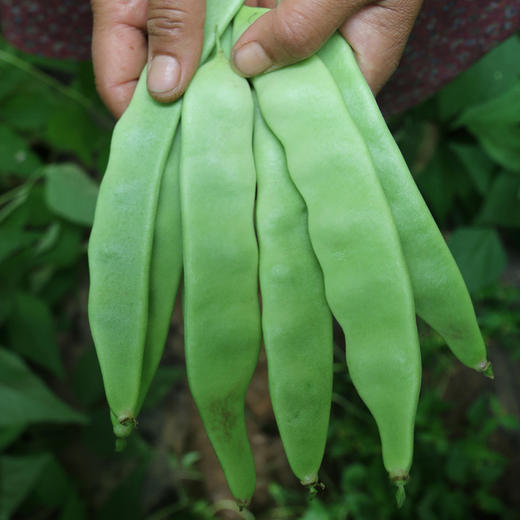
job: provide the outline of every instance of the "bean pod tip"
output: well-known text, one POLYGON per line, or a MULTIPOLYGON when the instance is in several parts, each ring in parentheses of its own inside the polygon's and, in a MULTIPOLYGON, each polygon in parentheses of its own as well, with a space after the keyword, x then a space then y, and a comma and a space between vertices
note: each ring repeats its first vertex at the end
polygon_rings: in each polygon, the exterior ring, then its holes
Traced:
POLYGON ((482 373, 485 377, 487 377, 491 379, 494 379, 494 374, 491 362, 486 360, 485 360, 480 363, 480 364, 477 370, 482 373))

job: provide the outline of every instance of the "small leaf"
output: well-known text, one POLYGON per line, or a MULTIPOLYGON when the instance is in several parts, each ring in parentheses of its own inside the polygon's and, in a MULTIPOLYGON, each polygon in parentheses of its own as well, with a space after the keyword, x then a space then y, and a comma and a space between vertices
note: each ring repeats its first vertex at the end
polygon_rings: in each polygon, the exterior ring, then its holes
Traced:
POLYGON ((520 173, 520 124, 515 126, 509 125, 480 123, 475 122, 468 125, 468 129, 477 139, 487 154, 495 161, 506 169, 511 171, 520 173))
POLYGON ((520 227, 520 204, 518 198, 517 193, 520 188, 520 177, 509 173, 501 173, 494 181, 488 194, 485 199, 482 209, 477 219, 477 224, 484 224, 495 225, 505 227, 520 227))
POLYGON ((57 214, 75 223, 90 226, 93 220, 98 190, 97 184, 77 165, 70 163, 64 164, 53 164, 45 167, 44 172, 46 179, 45 194, 48 207, 57 214))
POLYGON ((3 99, 0 112, 1 119, 11 128, 28 132, 39 133, 45 130, 51 117, 60 110, 60 105, 51 89, 46 85, 40 81, 32 81, 23 81, 20 88, 10 94, 3 99))
POLYGON ((39 454, 41 455, 18 456, 18 457, 3 455, 0 459, 0 473, 2 477, 0 480, 0 518, 4 518, 8 519, 29 494, 35 485, 45 467, 52 458, 50 454, 39 454))
POLYGON ((82 404, 86 406, 91 406, 97 401, 102 399, 104 395, 103 383, 98 360, 93 346, 85 350, 75 367, 72 379, 72 384, 77 397, 82 404))
POLYGON ((72 490, 69 494, 67 500, 60 516, 58 520, 87 520, 88 516, 87 508, 86 506, 79 497, 76 491, 72 490))
POLYGON ((49 120, 46 132, 46 139, 53 148, 64 151, 73 153, 84 163, 89 166, 94 166, 94 161, 93 152, 97 148, 97 144, 99 129, 94 123, 86 110, 75 102, 69 101, 63 101, 59 111, 55 112, 49 120))
POLYGON ((486 54, 482 58, 447 85, 439 92, 437 97, 439 105, 440 114, 443 120, 449 119, 465 108, 475 105, 494 98, 504 92, 516 82, 520 74, 520 61, 518 57, 520 53, 520 38, 515 34, 486 54))
POLYGON ((0 346, 0 427, 11 427, 34 423, 47 422, 65 423, 70 422, 86 422, 85 416, 74 410, 51 393, 40 379, 34 375, 20 357, 0 346))
POLYGON ((9 337, 13 348, 29 359, 51 371, 58 376, 63 377, 63 367, 59 354, 53 317, 49 308, 45 302, 30 293, 19 292, 15 295, 11 317, 8 323, 9 337))
POLYGON ((448 245, 459 267, 470 292, 474 292, 496 282, 505 268, 507 261, 507 256, 496 230, 481 228, 460 228, 451 235, 448 241, 448 245))
POLYGON ((173 385, 181 379, 185 374, 184 368, 177 366, 173 366, 171 367, 159 367, 153 379, 144 403, 143 408, 151 408, 157 406, 159 403, 171 389, 173 385))
POLYGON ((520 122, 520 78, 517 82, 499 96, 491 99, 481 104, 469 108, 457 119, 455 126, 469 125, 474 124, 483 124, 506 125, 515 124, 520 122))
POLYGON ((461 163, 465 167, 475 186, 480 194, 485 194, 490 184, 493 170, 496 166, 483 151, 479 146, 455 143, 451 143, 450 147, 461 163))
MULTIPOLYGON (((19 425, 14 425, 6 427, 0 427, 0 450, 3 450, 7 447, 13 442, 22 434, 25 429, 26 425, 24 424, 17 424, 19 425)), ((0 392, 1 395, 1 389, 0 392)))
POLYGON ((26 177, 35 172, 40 167, 41 163, 38 157, 29 147, 25 140, 5 125, 0 124, 0 175, 10 174, 14 174, 26 177))

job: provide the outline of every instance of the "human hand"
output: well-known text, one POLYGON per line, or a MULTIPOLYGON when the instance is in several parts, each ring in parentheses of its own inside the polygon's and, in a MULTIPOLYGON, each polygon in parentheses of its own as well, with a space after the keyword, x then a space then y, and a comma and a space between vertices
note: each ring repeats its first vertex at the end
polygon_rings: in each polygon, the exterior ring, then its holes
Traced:
POLYGON ((129 103, 144 65, 148 62, 150 67, 148 73, 148 88, 152 96, 159 101, 166 102, 175 100, 181 96, 198 67, 202 49, 205 12, 205 0, 91 0, 94 19, 92 50, 93 62, 97 89, 103 101, 116 117, 120 117, 129 103))
MULTIPOLYGON (((236 71, 245 76, 251 76, 301 60, 315 53, 337 28, 353 47, 361 69, 373 91, 377 92, 395 70, 422 0, 382 0, 375 2, 367 0, 284 0, 278 7, 275 0, 246 0, 246 5, 273 8, 249 28, 236 43, 232 52, 232 63, 236 71)), ((151 63, 148 75, 148 88, 152 96, 159 101, 173 101, 182 95, 198 66, 202 48, 206 0, 92 0, 94 23, 92 51, 96 84, 101 98, 117 118, 121 115, 130 101, 141 71, 146 63, 151 63)))
POLYGON ((353 48, 360 68, 374 94, 380 90, 397 67, 409 35, 423 0, 282 0, 276 8, 276 0, 255 0, 247 4, 263 7, 275 8, 258 19, 238 40, 232 50, 232 64, 236 71, 245 76, 252 76, 296 62, 314 54, 337 29, 353 48))

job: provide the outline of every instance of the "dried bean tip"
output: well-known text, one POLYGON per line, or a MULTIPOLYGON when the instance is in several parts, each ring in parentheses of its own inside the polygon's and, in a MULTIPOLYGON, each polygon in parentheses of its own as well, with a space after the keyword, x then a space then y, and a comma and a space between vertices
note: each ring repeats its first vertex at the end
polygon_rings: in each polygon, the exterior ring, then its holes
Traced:
POLYGON ((325 485, 320 481, 317 476, 312 480, 305 480, 300 481, 302 485, 308 489, 308 499, 310 500, 314 499, 317 495, 325 489, 325 485))
POLYGON ((251 501, 251 499, 237 499, 236 501, 239 511, 242 511, 248 507, 251 501))
POLYGON ((489 379, 494 379, 494 374, 491 362, 486 360, 480 363, 478 370, 480 372, 486 377, 491 378, 489 379))

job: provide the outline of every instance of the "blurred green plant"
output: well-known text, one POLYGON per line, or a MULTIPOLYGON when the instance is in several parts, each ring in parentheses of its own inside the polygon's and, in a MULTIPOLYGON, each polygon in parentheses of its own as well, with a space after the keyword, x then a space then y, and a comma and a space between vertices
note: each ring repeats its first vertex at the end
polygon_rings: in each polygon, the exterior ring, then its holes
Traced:
MULTIPOLYGON (((231 506, 224 501, 213 506, 187 482, 202 479, 196 468, 197 453, 166 454, 167 467, 174 476, 168 500, 151 508, 142 503, 142 489, 152 462, 165 455, 142 435, 134 435, 125 454, 115 455, 100 375, 88 328, 85 309, 87 280, 86 247, 100 176, 106 165, 113 120, 96 96, 90 63, 56 61, 23 54, 0 39, 0 451, 0 518, 58 518, 62 520, 90 518, 206 519, 231 506), (100 471, 98 478, 106 483, 104 496, 93 497, 81 473, 100 471)), ((421 323, 424 379, 417 420, 415 459, 403 509, 397 512, 392 490, 381 462, 379 441, 373 420, 350 384, 341 347, 337 349, 334 400, 328 444, 322 474, 326 490, 311 502, 297 484, 291 489, 271 482, 271 507, 257 512, 257 518, 317 520, 418 518, 423 519, 517 518, 506 489, 515 476, 501 439, 511 437, 518 446, 520 419, 508 408, 494 384, 461 367, 448 353, 442 340, 421 323)), ((432 213, 443 230, 479 310, 479 320, 494 360, 499 354, 513 364, 520 360, 520 268, 518 264, 520 207, 520 39, 514 35, 425 103, 391 121, 393 131, 432 213)), ((157 407, 172 386, 185 379, 182 365, 161 366, 144 409, 157 407)))

